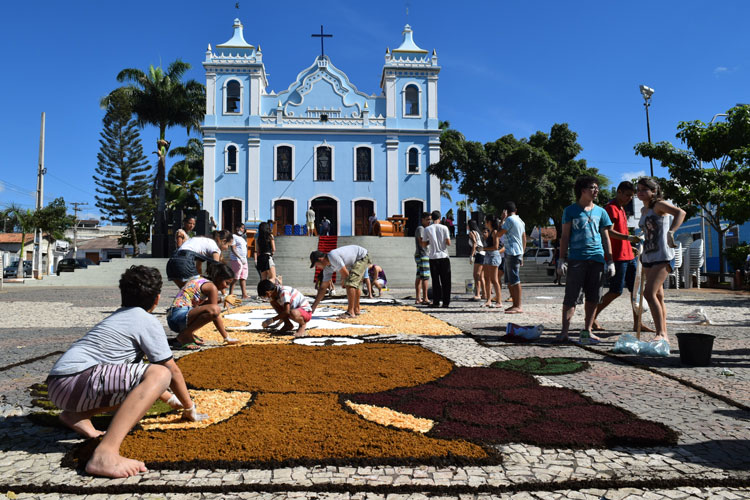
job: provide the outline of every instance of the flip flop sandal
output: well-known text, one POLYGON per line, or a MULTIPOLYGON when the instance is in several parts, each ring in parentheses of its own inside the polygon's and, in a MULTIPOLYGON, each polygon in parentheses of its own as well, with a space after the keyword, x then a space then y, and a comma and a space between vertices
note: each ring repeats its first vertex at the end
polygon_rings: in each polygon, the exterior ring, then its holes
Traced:
POLYGON ((194 338, 194 343, 198 345, 204 345, 205 343, 204 339, 194 334, 193 336, 194 338))
POLYGON ((173 349, 177 350, 181 350, 194 351, 200 350, 200 346, 193 342, 189 342, 184 344, 177 342, 173 345, 173 349))

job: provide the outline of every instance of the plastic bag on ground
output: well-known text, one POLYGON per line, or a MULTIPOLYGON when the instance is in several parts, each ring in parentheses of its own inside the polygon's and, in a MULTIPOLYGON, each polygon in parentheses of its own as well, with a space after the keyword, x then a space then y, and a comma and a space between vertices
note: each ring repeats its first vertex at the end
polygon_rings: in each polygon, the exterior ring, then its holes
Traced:
POLYGON ((668 357, 670 353, 669 344, 664 340, 655 341, 651 342, 641 341, 631 334, 623 334, 617 339, 613 348, 612 352, 619 354, 633 354, 647 356, 664 357, 668 357))
POLYGON ((520 337, 527 340, 535 340, 541 337, 543 330, 543 325, 539 325, 523 326, 512 323, 508 323, 506 326, 506 334, 512 336, 520 337))
POLYGON ((692 324, 707 326, 712 324, 703 307, 696 309, 681 317, 677 318, 667 318, 667 322, 675 323, 692 324))

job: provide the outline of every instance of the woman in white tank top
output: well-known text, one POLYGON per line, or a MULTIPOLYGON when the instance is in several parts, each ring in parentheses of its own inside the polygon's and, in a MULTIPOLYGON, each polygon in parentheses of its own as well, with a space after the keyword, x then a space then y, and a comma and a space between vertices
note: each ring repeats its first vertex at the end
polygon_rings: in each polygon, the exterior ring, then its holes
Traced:
POLYGON ((681 225, 685 218, 685 211, 663 200, 662 192, 659 186, 652 178, 644 177, 637 182, 637 196, 644 204, 639 224, 644 233, 645 240, 643 253, 640 258, 644 268, 646 282, 643 295, 649 305, 655 326, 656 333, 653 340, 664 340, 669 342, 666 324, 666 308, 664 300, 663 284, 671 269, 671 260, 674 256, 674 231, 681 225))

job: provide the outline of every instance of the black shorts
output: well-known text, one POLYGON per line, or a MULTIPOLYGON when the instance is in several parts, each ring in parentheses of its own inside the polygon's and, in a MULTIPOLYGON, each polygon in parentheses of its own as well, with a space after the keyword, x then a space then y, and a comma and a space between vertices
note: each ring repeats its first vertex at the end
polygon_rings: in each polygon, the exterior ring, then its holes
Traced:
POLYGON ((642 266, 645 268, 649 268, 662 264, 670 264, 670 272, 671 270, 671 261, 666 260, 664 261, 659 261, 647 263, 646 262, 642 262, 642 266))
POLYGON ((475 258, 474 262, 475 266, 477 264, 482 265, 484 261, 484 256, 483 254, 475 253, 474 258, 475 258))
POLYGON ((589 260, 569 260, 568 266, 563 305, 572 307, 576 305, 576 301, 582 288, 585 294, 586 302, 593 302, 598 303, 601 297, 602 279, 604 272, 604 264, 600 262, 589 260))
POLYGON ((262 273, 263 272, 269 271, 272 267, 276 267, 270 254, 263 253, 258 255, 256 266, 257 270, 262 273))

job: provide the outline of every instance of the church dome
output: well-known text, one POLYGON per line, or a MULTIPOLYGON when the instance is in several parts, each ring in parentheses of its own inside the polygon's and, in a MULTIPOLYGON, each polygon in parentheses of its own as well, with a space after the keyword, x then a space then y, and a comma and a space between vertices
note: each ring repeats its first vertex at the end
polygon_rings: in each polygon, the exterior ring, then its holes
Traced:
POLYGON ((216 45, 217 49, 246 49, 253 50, 254 46, 246 42, 243 35, 243 26, 239 18, 236 18, 233 25, 234 31, 233 37, 226 42, 221 44, 216 45))
POLYGON ((423 49, 416 45, 413 39, 413 32, 409 24, 407 24, 402 32, 403 36, 403 40, 400 46, 392 51, 395 53, 428 54, 428 51, 423 49))

